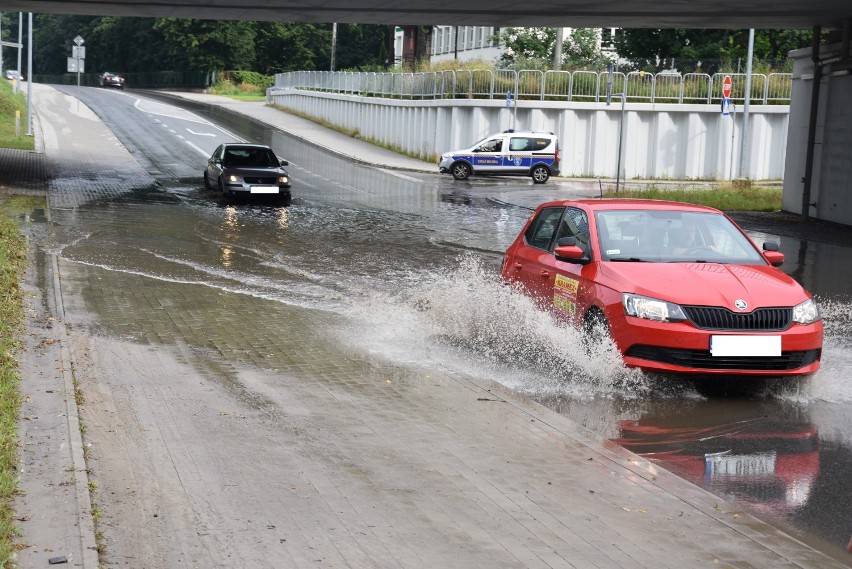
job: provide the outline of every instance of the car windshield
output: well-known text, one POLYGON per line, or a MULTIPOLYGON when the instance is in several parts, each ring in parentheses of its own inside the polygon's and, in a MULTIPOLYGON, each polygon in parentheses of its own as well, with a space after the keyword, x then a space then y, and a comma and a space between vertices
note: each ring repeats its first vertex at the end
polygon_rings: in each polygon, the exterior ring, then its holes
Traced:
POLYGON ((766 264, 765 259, 731 221, 723 215, 709 212, 693 212, 649 209, 645 210, 610 210, 596 212, 595 217, 603 261, 654 262, 705 262, 739 264, 766 264))
POLYGON ((230 148, 226 150, 223 162, 226 166, 245 167, 276 167, 280 164, 271 150, 263 148, 230 148))

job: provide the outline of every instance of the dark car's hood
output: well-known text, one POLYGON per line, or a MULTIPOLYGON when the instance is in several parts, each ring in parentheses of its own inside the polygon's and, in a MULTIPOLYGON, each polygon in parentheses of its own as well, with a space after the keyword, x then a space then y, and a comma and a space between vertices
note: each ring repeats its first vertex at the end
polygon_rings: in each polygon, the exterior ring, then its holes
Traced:
POLYGON ((733 309, 735 300, 745 300, 750 310, 761 307, 795 306, 809 297, 799 283, 776 268, 769 266, 750 266, 707 263, 650 263, 628 262, 605 262, 600 264, 601 275, 610 281, 611 286, 623 292, 630 292, 685 305, 723 306, 733 309))
POLYGON ((271 176, 288 175, 285 169, 281 167, 225 167, 225 172, 241 176, 271 176))

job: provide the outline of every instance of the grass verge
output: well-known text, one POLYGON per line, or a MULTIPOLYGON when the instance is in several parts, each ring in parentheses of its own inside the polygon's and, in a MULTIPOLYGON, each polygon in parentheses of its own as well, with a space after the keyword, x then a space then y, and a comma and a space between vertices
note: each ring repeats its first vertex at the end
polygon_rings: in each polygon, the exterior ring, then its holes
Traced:
POLYGON ((14 94, 11 81, 0 79, 0 147, 7 148, 30 150, 34 149, 34 138, 25 135, 26 129, 26 99, 22 93, 14 94), (19 112, 19 128, 21 135, 16 137, 16 112, 19 112))
POLYGON ((21 346, 21 337, 23 322, 23 295, 20 283, 25 270, 27 246, 17 222, 21 212, 32 210, 32 198, 0 197, 0 567, 11 568, 15 547, 14 540, 19 534, 14 522, 13 500, 18 490, 17 447, 18 443, 16 423, 21 405, 19 386, 20 379, 16 355, 21 346))
POLYGON ((697 189, 663 188, 651 185, 646 189, 628 189, 619 191, 617 195, 612 189, 603 193, 604 197, 613 198, 640 198, 676 201, 712 207, 725 211, 755 211, 764 212, 777 211, 781 209, 783 188, 779 187, 754 186, 742 188, 729 188, 720 186, 710 189, 697 189))

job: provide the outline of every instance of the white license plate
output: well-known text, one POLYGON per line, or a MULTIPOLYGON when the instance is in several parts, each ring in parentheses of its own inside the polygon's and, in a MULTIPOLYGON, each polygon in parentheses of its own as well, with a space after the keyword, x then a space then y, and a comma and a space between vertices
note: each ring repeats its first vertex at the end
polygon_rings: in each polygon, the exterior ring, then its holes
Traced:
POLYGON ((777 357, 781 355, 781 336, 777 335, 767 336, 714 335, 710 339, 710 351, 712 356, 730 357, 733 356, 750 356, 777 357))
POLYGON ((250 191, 253 194, 276 194, 280 192, 277 186, 251 186, 250 191))
POLYGON ((749 477, 773 474, 776 468, 776 453, 767 453, 766 454, 744 455, 711 456, 705 458, 705 473, 706 477, 723 476, 736 476, 749 477))

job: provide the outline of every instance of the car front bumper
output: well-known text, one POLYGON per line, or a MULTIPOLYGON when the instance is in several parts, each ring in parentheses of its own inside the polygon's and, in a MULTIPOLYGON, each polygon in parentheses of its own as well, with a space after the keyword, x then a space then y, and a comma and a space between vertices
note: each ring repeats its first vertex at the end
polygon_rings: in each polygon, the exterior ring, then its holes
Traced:
POLYGON ((613 338, 621 351, 626 365, 656 372, 703 375, 794 376, 811 374, 819 370, 823 339, 823 327, 821 321, 808 325, 794 324, 786 331, 718 331, 699 329, 687 322, 675 323, 666 323, 625 316, 610 321, 613 338), (780 336, 781 355, 744 354, 740 355, 712 355, 711 350, 711 337, 717 335, 732 336, 746 338, 751 337, 780 336))

